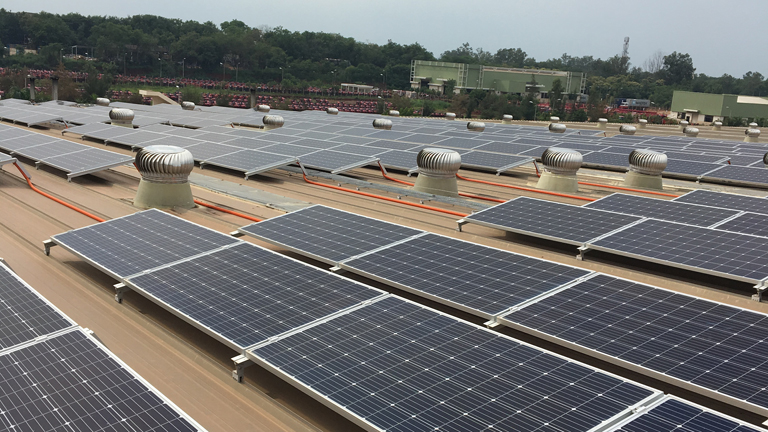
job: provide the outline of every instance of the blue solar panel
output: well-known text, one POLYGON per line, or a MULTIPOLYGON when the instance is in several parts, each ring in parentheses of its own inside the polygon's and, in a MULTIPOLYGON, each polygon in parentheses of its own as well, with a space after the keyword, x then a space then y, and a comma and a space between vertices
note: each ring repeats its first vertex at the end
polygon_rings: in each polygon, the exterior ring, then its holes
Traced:
POLYGON ((341 411, 359 425, 391 432, 426 430, 460 431, 493 430, 548 430, 587 431, 610 419, 629 414, 631 408, 660 396, 657 392, 524 344, 499 334, 461 321, 396 297, 388 297, 327 321, 269 342, 248 352, 248 357, 329 405, 341 411))

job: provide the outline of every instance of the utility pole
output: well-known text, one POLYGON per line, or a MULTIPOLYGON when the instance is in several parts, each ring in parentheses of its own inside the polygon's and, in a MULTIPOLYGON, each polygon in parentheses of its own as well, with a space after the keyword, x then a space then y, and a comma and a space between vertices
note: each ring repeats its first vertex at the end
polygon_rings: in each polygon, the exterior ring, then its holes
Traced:
POLYGON ((186 58, 183 58, 182 65, 182 74, 183 80, 185 77, 185 62, 186 58))
POLYGON ((124 77, 126 74, 126 57, 128 53, 124 53, 124 60, 123 58, 124 62, 123 61, 124 65, 124 75, 123 73, 124 77))

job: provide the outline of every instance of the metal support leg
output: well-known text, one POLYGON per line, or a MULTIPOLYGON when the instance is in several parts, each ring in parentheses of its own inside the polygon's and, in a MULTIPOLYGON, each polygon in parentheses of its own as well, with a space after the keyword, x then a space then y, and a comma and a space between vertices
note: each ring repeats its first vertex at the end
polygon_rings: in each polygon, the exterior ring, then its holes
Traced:
POLYGON ((461 219, 457 221, 457 231, 462 232, 462 227, 469 222, 464 219, 461 219))
POLYGON ((45 249, 44 251, 46 256, 49 256, 51 247, 56 246, 56 245, 52 240, 48 239, 49 240, 44 240, 43 243, 45 249))
POLYGON ((254 364, 253 362, 243 355, 239 355, 232 358, 233 363, 235 368, 232 372, 232 378, 241 384, 244 374, 244 369, 254 364))
POLYGON ((582 261, 583 261, 586 253, 587 252, 589 251, 589 248, 585 246, 582 246, 576 249, 579 251, 579 255, 576 256, 576 259, 582 261))
POLYGON ((130 291, 129 287, 122 283, 119 283, 114 285, 115 293, 116 291, 115 297, 115 301, 119 303, 122 303, 125 292, 130 291))

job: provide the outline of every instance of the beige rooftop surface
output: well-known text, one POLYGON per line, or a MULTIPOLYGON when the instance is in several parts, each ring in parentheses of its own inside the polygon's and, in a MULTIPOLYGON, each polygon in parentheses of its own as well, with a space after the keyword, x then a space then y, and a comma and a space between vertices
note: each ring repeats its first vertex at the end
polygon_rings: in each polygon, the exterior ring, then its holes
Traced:
MULTIPOLYGON (((230 377, 234 352, 136 293, 128 292, 122 305, 114 301, 113 279, 61 248, 53 248, 49 258, 43 254, 42 241, 56 234, 96 222, 32 191, 11 164, 0 172, 0 255, 26 281, 79 324, 90 329, 111 350, 193 418, 211 431, 342 431, 359 430, 354 424, 257 366, 246 369, 246 385, 239 384, 230 377)), ((754 310, 768 313, 768 304, 751 301, 749 286, 659 266, 640 264, 629 259, 590 257, 586 261, 575 260, 576 248, 528 238, 470 224, 461 232, 456 231, 457 217, 311 185, 294 172, 277 170, 245 180, 238 174, 227 170, 195 168, 193 173, 220 180, 221 189, 253 188, 295 201, 324 205, 498 248, 610 274, 754 310)), ((108 220, 140 210, 131 205, 140 178, 134 167, 124 166, 67 181, 65 176, 54 170, 34 170, 33 166, 24 164, 38 188, 108 220)), ((195 198, 257 217, 269 218, 284 212, 271 206, 192 186, 195 198)), ((241 218, 202 207, 173 214, 225 233, 252 222, 241 218)), ((581 205, 584 201, 459 181, 459 191, 505 199, 523 195, 581 205)), ((467 177, 534 188, 537 180, 533 166, 524 166, 499 177, 487 173, 462 171, 467 177)), ((689 393, 537 340, 538 345, 650 385, 691 398, 689 393)), ((349 172, 347 176, 373 184, 360 190, 396 198, 398 194, 377 189, 377 185, 399 186, 383 178, 379 170, 364 168, 349 172)), ((694 188, 708 188, 764 196, 766 192, 665 179, 666 193, 682 194, 694 188)), ((482 322, 478 318, 349 274, 345 275, 476 323, 482 322)), ((581 169, 580 179, 605 184, 620 185, 624 175, 581 169)), ((617 191, 582 185, 580 195, 597 198, 617 191)), ((710 400, 692 400, 734 415, 733 409, 710 400)), ((426 204, 466 213, 470 209, 429 200, 426 204)), ((355 188, 338 177, 335 181, 312 177, 317 182, 355 188)), ((103 145, 64 135, 66 139, 104 149, 103 145)), ((530 341, 534 339, 507 329, 499 330, 530 341)), ((129 149, 108 146, 109 150, 131 155, 129 149)), ((398 180, 414 181, 402 174, 389 173, 398 180)), ((401 200, 419 203, 404 191, 401 200)), ((60 130, 37 130, 60 137, 60 130)), ((325 265, 292 255, 299 259, 327 269, 325 265)), ((275 248, 245 236, 244 240, 275 248)))

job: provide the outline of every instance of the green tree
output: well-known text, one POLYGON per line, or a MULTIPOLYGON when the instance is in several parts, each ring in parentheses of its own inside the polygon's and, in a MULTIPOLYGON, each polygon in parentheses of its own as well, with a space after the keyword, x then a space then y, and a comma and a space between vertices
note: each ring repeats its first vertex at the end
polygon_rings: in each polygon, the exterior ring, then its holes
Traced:
POLYGON ((444 93, 444 94, 449 95, 453 94, 456 84, 456 80, 454 79, 450 79, 445 82, 444 93))
POLYGON ((685 54, 674 52, 664 57, 664 64, 662 71, 665 81, 671 84, 680 84, 691 80, 694 76, 695 69, 693 66, 693 62, 689 54, 685 54))
POLYGON ((550 89, 549 94, 550 106, 554 114, 559 115, 563 114, 564 103, 563 98, 564 88, 560 79, 559 78, 554 80, 550 89))

